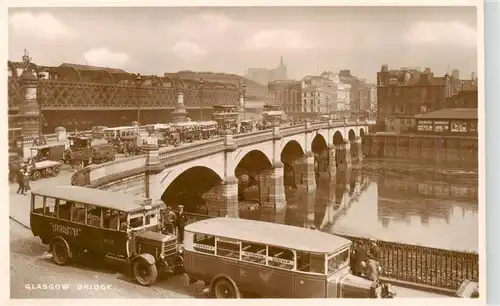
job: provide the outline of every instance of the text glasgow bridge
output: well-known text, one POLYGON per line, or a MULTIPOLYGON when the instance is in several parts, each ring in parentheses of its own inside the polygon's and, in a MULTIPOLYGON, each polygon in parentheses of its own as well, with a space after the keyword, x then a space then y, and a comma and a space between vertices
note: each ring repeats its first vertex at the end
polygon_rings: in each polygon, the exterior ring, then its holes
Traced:
MULTIPOLYGON (((244 174, 254 177, 258 176, 260 187, 262 205, 279 209, 286 209, 283 181, 284 168, 293 169, 296 185, 301 188, 312 189, 316 188, 315 178, 316 174, 334 176, 338 170, 362 161, 362 139, 369 124, 358 122, 335 122, 331 121, 313 124, 309 123, 299 126, 279 128, 246 134, 234 135, 228 132, 221 138, 201 142, 175 148, 147 147, 146 154, 99 165, 91 165, 75 173, 72 178, 72 184, 94 188, 138 194, 168 203, 175 203, 175 197, 181 192, 196 192, 201 193, 216 189, 219 194, 218 201, 213 203, 229 217, 238 217, 238 178, 244 174), (192 180, 197 183, 185 184, 192 180)), ((427 290, 434 290, 452 295, 465 279, 478 281, 478 254, 440 249, 385 241, 381 241, 383 276, 396 283, 427 290)), ((190 214, 190 222, 212 216, 190 214)), ((366 240, 362 237, 346 237, 355 241, 366 240)))

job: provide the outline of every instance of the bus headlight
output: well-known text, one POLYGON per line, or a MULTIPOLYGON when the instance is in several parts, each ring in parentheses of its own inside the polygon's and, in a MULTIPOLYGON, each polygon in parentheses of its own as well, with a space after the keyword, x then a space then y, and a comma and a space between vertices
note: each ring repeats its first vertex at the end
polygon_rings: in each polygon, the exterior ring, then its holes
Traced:
POLYGON ((166 256, 165 253, 161 253, 160 255, 160 259, 165 260, 166 256))
POLYGON ((182 254, 184 250, 184 246, 183 245, 179 245, 178 249, 178 253, 181 254, 182 254))

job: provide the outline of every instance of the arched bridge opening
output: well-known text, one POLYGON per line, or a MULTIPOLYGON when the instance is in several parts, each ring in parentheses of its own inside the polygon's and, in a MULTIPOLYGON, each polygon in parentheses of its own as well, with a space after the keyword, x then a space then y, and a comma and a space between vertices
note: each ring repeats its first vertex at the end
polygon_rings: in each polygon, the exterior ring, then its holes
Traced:
POLYGON ((206 194, 215 187, 220 185, 222 178, 215 172, 209 168, 200 166, 196 166, 186 170, 174 179, 164 192, 161 198, 166 205, 176 209, 178 205, 184 205, 186 212, 199 212, 204 210, 207 203, 206 194))
POLYGON ((328 151, 328 147, 327 143, 325 139, 322 135, 318 133, 313 139, 311 146, 311 150, 314 155, 314 171, 316 175, 317 179, 320 173, 328 173, 329 158, 328 151))
POLYGON ((293 188, 297 188, 297 186, 300 182, 298 181, 300 174, 302 171, 303 158, 305 155, 305 153, 300 145, 297 141, 293 140, 287 143, 284 147, 281 153, 280 159, 284 166, 284 185, 289 186, 293 188))
POLYGON ((236 166, 235 171, 235 175, 238 181, 238 200, 255 200, 260 201, 260 190, 262 178, 261 175, 265 170, 272 168, 272 163, 262 151, 256 150, 252 150, 245 155, 236 166))

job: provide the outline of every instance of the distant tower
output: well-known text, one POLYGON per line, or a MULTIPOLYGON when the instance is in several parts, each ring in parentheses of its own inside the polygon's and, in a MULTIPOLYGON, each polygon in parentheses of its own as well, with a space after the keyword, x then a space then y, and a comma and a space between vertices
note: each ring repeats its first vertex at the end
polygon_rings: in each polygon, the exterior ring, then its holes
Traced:
POLYGON ((288 78, 287 75, 287 67, 284 63, 283 56, 280 56, 280 63, 278 67, 276 69, 276 80, 285 80, 288 78))
POLYGON ((475 80, 476 78, 476 74, 477 73, 473 72, 471 74, 471 80, 475 80))
POLYGON ((24 98, 19 109, 19 115, 21 122, 23 137, 28 138, 40 136, 40 110, 37 101, 37 87, 38 81, 36 73, 31 67, 31 58, 26 50, 24 50, 23 63, 23 72, 20 78, 22 90, 24 98))
POLYGON ((455 70, 452 70, 451 74, 453 78, 457 80, 460 79, 459 72, 459 70, 457 69, 453 69, 455 70))

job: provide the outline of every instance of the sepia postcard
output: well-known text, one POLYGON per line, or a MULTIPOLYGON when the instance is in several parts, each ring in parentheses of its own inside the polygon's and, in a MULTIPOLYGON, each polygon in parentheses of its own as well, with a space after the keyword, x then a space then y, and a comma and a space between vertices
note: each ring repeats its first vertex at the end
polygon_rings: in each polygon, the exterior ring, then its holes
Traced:
POLYGON ((68 1, 58 7, 48 2, 11 2, 5 15, 5 72, 4 87, 8 163, 4 210, 10 214, 5 236, 5 304, 73 304, 83 302, 95 304, 218 304, 217 299, 240 299, 239 303, 290 304, 379 304, 418 301, 440 304, 477 304, 486 302, 484 170, 484 38, 482 1, 302 2, 197 3, 87 2, 68 1))

